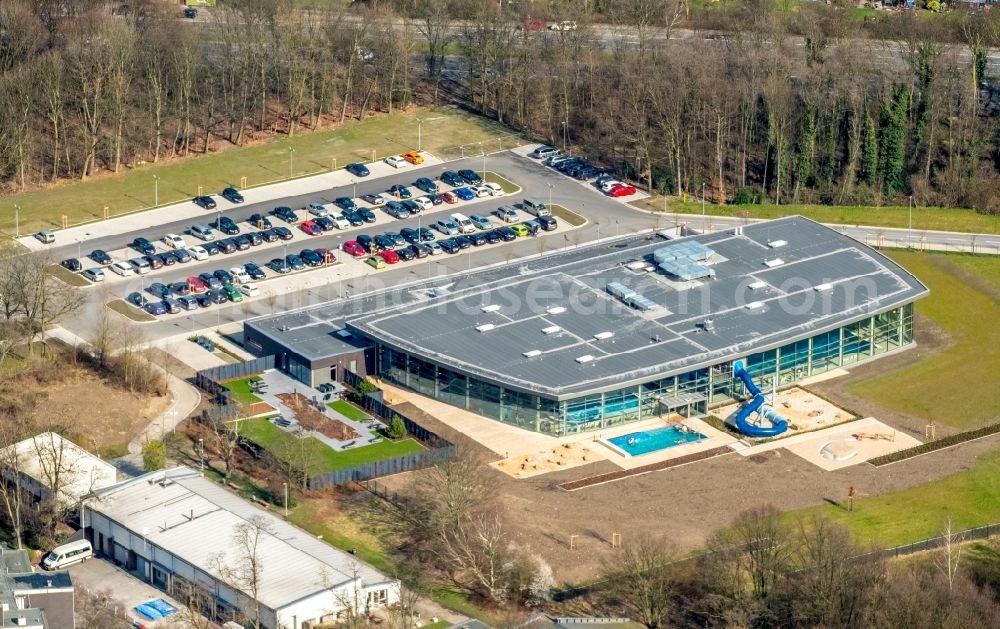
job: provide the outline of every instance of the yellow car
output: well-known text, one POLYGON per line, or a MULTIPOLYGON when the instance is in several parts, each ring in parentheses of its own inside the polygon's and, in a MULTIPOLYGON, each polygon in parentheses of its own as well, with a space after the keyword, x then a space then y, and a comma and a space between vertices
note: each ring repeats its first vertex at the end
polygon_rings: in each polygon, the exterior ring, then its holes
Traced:
POLYGON ((509 226, 515 233, 519 237, 528 236, 530 232, 528 228, 524 225, 520 223, 512 225, 509 226))
POLYGON ((401 156, 403 159, 412 164, 417 165, 423 163, 424 159, 419 151, 409 151, 401 154, 401 156))
POLYGON ((386 267, 386 263, 381 257, 377 256, 372 256, 366 259, 366 263, 371 266, 377 270, 382 269, 386 267))

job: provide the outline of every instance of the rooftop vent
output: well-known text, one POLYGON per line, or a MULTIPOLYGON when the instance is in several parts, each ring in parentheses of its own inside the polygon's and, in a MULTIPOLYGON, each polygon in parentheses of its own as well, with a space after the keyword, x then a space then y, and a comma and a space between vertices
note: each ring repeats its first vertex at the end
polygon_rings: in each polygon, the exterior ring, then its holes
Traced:
POLYGON ((786 240, 774 240, 767 243, 768 247, 773 249, 783 247, 788 244, 786 240))
POLYGON ((594 335, 594 339, 599 340, 603 340, 608 339, 614 336, 614 333, 610 331, 604 331, 594 335))
POLYGON ((814 286, 814 290, 818 292, 827 291, 833 288, 832 283, 822 283, 814 286))
POLYGON ((715 331, 713 319, 709 318, 700 323, 703 330, 707 332, 711 332, 715 331))
POLYGON ((763 308, 764 303, 760 301, 754 301, 745 305, 748 310, 755 310, 763 308))
POLYGON ((555 334, 561 331, 563 329, 559 326, 553 325, 554 326, 549 326, 542 329, 542 332, 547 335, 555 334))
POLYGON ((547 309, 547 313, 551 315, 561 314, 566 312, 566 308, 561 306, 555 306, 547 309))
POLYGON ((752 290, 759 290, 767 287, 768 285, 766 282, 758 280, 751 283, 748 287, 752 290))
POLYGON ((532 350, 522 352, 522 355, 528 358, 532 358, 541 355, 542 351, 536 349, 532 350))
POLYGON ((580 364, 584 364, 592 362, 596 358, 592 355, 587 354, 576 358, 575 361, 580 364))
POLYGON ((483 324, 476 327, 477 331, 484 333, 488 331, 493 330, 496 326, 491 323, 483 324))
POLYGON ((350 338, 353 336, 351 332, 349 330, 345 329, 341 329, 336 332, 336 336, 337 336, 341 338, 350 338))
POLYGON ((780 258, 773 259, 764 261, 765 266, 772 268, 783 265, 784 264, 784 260, 780 258))
POLYGON ((625 264, 625 268, 634 271, 638 271, 644 269, 648 264, 644 261, 640 260, 629 262, 625 264))
POLYGON ((487 313, 495 312, 500 310, 500 305, 494 304, 484 306, 481 308, 482 312, 487 313))

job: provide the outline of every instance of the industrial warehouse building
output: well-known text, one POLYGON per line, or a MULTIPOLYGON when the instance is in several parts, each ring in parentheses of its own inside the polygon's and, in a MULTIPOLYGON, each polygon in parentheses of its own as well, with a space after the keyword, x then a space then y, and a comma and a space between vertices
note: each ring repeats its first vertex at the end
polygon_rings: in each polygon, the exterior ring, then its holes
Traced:
POLYGON ((834 230, 802 217, 790 217, 679 239, 651 233, 611 239, 542 256, 514 265, 506 264, 406 285, 246 322, 245 346, 259 355, 275 355, 278 367, 311 386, 342 377, 341 370, 373 375, 462 408, 510 424, 556 436, 593 430, 668 413, 696 415, 746 394, 743 383, 733 377, 733 361, 741 360, 762 390, 784 387, 807 377, 905 348, 913 343, 913 302, 929 292, 919 280, 882 254, 834 230))
POLYGON ((181 467, 169 470, 152 472, 101 490, 83 503, 81 521, 94 550, 139 578, 185 602, 197 601, 197 611, 217 621, 258 622, 265 629, 304 629, 335 618, 346 608, 360 613, 398 601, 399 584, 348 553, 339 550, 210 481, 194 470, 181 467))

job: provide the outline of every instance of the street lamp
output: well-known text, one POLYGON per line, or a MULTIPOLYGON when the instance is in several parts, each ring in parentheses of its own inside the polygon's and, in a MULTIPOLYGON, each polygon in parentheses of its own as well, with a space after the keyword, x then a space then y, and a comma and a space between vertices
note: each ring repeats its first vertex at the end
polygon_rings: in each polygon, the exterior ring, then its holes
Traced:
POLYGON ((158 182, 160 178, 159 176, 154 174, 153 176, 154 180, 154 207, 157 207, 159 205, 158 200, 158 182))
POLYGON ((202 473, 204 473, 204 438, 199 437, 198 441, 199 445, 199 449, 200 467, 202 473))
POLYGON ((78 254, 77 259, 82 258, 82 244, 81 240, 77 239, 78 250, 78 254))
POLYGON ((417 117, 418 131, 418 151, 422 149, 422 118, 417 117))
POLYGON ((909 196, 908 219, 908 227, 909 235, 911 242, 912 247, 913 234, 912 236, 912 216, 913 196, 911 195, 909 196))
POLYGON ((351 181, 353 188, 352 197, 356 198, 357 197, 356 190, 356 180, 352 177, 351 181))
POLYGON ((293 166, 294 148, 289 145, 289 179, 291 179, 293 175, 293 166))
POLYGON ((561 122, 563 134, 563 153, 567 152, 566 151, 567 143, 567 130, 568 122, 569 121, 565 120, 561 122))
POLYGON ((552 198, 552 194, 553 184, 549 183, 547 184, 549 191, 549 210, 551 213, 552 198))
POLYGON ((482 176, 485 181, 486 175, 486 154, 484 149, 483 142, 480 142, 481 152, 482 152, 483 164, 483 172, 482 176))
POLYGON ((287 482, 283 482, 284 496, 284 516, 287 520, 288 514, 288 486, 287 482))
POLYGON ((702 187, 702 205, 703 225, 703 229, 706 229, 706 219, 705 196, 705 183, 703 180, 702 187))
POLYGON ((636 165, 637 171, 637 180, 639 185, 641 186, 642 180, 642 169, 641 167, 643 156, 640 154, 636 156, 637 167, 636 165))
POLYGON ((18 204, 14 204, 15 212, 15 232, 16 230, 15 238, 19 238, 19 215, 20 207, 18 204))

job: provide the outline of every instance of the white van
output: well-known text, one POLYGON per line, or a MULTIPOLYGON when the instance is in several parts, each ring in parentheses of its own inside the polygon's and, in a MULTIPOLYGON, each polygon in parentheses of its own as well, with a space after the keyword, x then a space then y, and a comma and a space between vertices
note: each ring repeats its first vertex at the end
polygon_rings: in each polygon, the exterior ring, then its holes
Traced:
POLYGON ((526 211, 538 217, 550 215, 550 212, 544 203, 531 198, 523 198, 523 206, 526 211))
POLYGON ((459 213, 455 213, 450 216, 451 220, 455 222, 458 225, 459 233, 463 234, 475 232, 476 230, 475 226, 469 218, 463 214, 459 213))
POLYGON ((42 568, 49 571, 61 569, 77 563, 85 561, 93 556, 93 550, 90 542, 84 539, 64 544, 55 548, 42 560, 41 565, 42 568))

